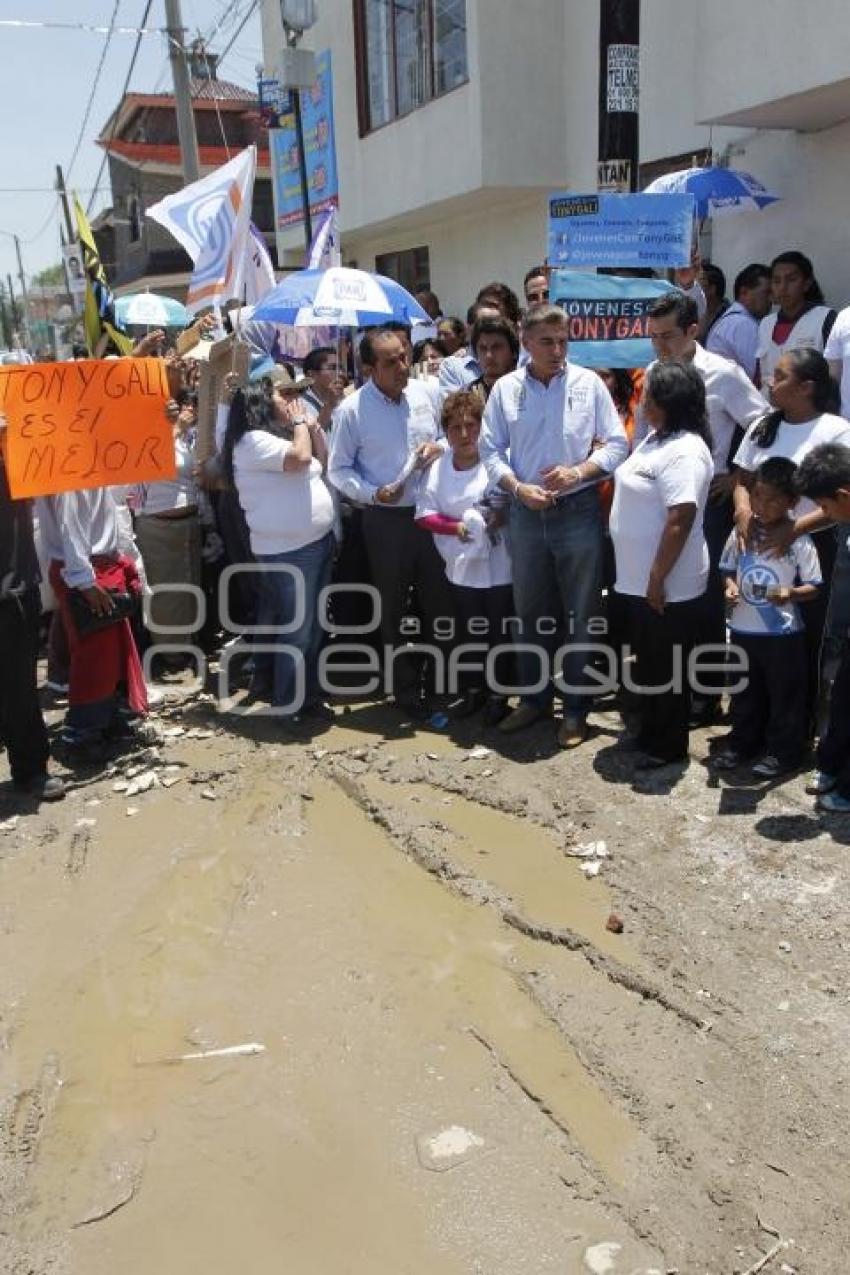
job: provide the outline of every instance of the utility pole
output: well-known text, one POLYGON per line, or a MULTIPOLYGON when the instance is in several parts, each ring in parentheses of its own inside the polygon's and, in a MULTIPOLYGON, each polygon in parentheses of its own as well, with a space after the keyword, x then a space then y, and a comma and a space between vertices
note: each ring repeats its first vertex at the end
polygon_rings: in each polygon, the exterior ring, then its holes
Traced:
POLYGON ((65 226, 67 233, 67 243, 73 243, 77 237, 72 219, 70 209, 63 171, 61 165, 56 164, 56 179, 55 188, 59 194, 63 209, 64 215, 65 226))
POLYGON ((25 347, 29 349, 30 345, 30 334, 28 312, 29 304, 24 271, 19 237, 15 234, 14 237, 18 267, 18 275, 21 287, 23 320, 22 323, 25 347))
POLYGON ((7 283, 10 302, 10 318, 12 330, 12 339, 10 342, 10 347, 14 340, 14 336, 19 327, 19 309, 17 305, 11 273, 7 274, 7 283))
MULTIPOLYGON (((299 168, 306 248, 309 253, 312 242, 312 226, 304 136, 301 105, 301 92, 298 88, 290 90, 290 96, 293 106, 293 110, 299 162, 299 168)), ((291 38, 290 42, 293 48, 296 41, 291 38)))
POLYGON ((640 43, 640 0, 600 0, 598 171, 597 189, 623 193, 635 192, 638 188, 639 166, 639 65, 640 43))
POLYGON ((191 87, 186 55, 180 5, 180 0, 165 0, 169 57, 171 62, 178 130, 184 180, 187 186, 200 178, 200 165, 197 139, 191 99, 191 87))
POLYGON ((4 285, 0 282, 0 324, 2 327, 2 336, 5 346, 10 349, 12 346, 12 327, 6 306, 6 291, 4 285))

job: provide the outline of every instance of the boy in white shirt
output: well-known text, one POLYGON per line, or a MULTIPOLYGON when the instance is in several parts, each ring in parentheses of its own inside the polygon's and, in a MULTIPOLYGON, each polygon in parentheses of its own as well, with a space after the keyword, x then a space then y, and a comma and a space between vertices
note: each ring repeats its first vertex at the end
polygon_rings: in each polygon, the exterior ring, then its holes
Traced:
POLYGON ((764 749, 764 755, 751 769, 758 778, 775 779, 798 766, 806 744, 807 702, 807 658, 804 626, 798 605, 816 597, 822 581, 816 549, 808 535, 797 538, 782 557, 770 556, 760 548, 765 533, 787 520, 798 498, 795 486, 796 465, 784 457, 772 457, 759 467, 751 493, 755 529, 745 549, 740 549, 737 531, 731 533, 720 561, 720 570, 727 574, 726 597, 734 604, 729 623, 733 642, 747 653, 749 668, 746 687, 731 697, 732 730, 712 762, 717 769, 732 769, 764 749))

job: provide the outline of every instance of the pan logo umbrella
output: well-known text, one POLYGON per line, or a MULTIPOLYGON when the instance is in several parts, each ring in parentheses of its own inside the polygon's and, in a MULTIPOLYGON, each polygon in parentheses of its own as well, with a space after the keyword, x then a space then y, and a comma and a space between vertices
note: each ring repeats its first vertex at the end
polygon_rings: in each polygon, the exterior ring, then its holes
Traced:
POLYGON ((264 297, 254 310, 254 321, 299 326, 316 326, 357 327, 378 326, 392 319, 411 325, 416 322, 431 323, 430 318, 412 295, 396 282, 386 277, 344 267, 332 267, 326 270, 315 269, 296 272, 284 279, 264 297))
POLYGON ((719 167, 705 167, 681 170, 661 176, 646 186, 644 194, 692 194, 695 199, 696 213, 699 219, 743 211, 758 211, 779 200, 779 196, 770 191, 752 175, 743 171, 719 167))

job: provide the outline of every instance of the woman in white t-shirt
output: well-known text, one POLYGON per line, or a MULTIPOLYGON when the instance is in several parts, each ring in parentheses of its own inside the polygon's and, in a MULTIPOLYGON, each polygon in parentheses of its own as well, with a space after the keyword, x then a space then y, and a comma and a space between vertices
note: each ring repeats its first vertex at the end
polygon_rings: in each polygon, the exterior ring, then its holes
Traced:
MULTIPOLYGON (((478 450, 484 404, 473 390, 462 390, 448 395, 442 408, 441 423, 450 447, 428 470, 417 501, 416 525, 432 533, 437 548, 444 560, 456 608, 460 644, 477 643, 490 649, 510 643, 507 621, 513 614, 511 567, 506 537, 507 509, 503 493, 491 485, 478 450)), ((488 695, 485 652, 478 650, 462 660, 463 676, 452 712, 455 717, 469 716, 485 705, 485 722, 492 726, 507 714, 507 698, 495 693, 488 695)), ((501 684, 512 684, 512 673, 502 667, 497 671, 501 684)))
MULTIPOLYGON (((740 547, 750 542, 753 517, 749 494, 756 472, 765 461, 776 456, 784 457, 799 465, 812 449, 827 442, 850 446, 850 422, 833 413, 837 403, 837 390, 825 358, 815 349, 801 348, 783 354, 776 366, 769 396, 774 410, 749 428, 734 458, 738 481, 734 494, 736 526, 740 547)), ((823 584, 817 598, 805 608, 804 615, 809 666, 809 704, 813 711, 817 692, 820 651, 836 552, 836 539, 833 529, 818 530, 810 525, 809 515, 819 514, 817 504, 802 497, 793 510, 787 531, 771 533, 765 540, 766 549, 780 556, 787 552, 792 540, 803 530, 811 532, 818 556, 823 584)))
POLYGON ((249 527, 252 552, 261 572, 258 622, 262 641, 280 646, 269 658, 255 657, 254 693, 257 699, 267 697, 280 716, 298 717, 302 714, 327 717, 332 713, 322 702, 317 681, 318 658, 324 632, 318 610, 319 595, 329 581, 334 547, 334 505, 323 476, 328 456, 324 433, 300 397, 304 382, 294 383, 286 369, 277 365, 270 373, 233 396, 222 451, 225 474, 235 486, 249 527))
POLYGON ((692 365, 675 361, 655 363, 646 376, 642 411, 652 429, 615 473, 615 494, 609 523, 616 559, 616 591, 626 601, 626 634, 637 663, 631 677, 639 726, 635 743, 643 753, 637 768, 648 770, 687 759, 690 710, 689 658, 697 638, 702 599, 708 579, 709 555, 703 532, 703 518, 713 472, 703 379, 692 365))
POLYGON ((765 316, 759 323, 757 354, 757 382, 765 392, 769 390, 780 358, 791 350, 808 348, 822 353, 836 318, 836 311, 825 305, 822 291, 814 273, 813 265, 809 258, 797 251, 788 251, 777 256, 771 264, 771 287, 774 301, 779 309, 765 316))

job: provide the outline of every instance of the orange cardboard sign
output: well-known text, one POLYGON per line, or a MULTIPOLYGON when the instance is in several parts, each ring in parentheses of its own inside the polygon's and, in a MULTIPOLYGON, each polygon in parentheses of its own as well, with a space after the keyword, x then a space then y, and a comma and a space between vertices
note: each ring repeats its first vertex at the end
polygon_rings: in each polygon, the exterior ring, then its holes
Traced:
POLYGON ((176 474, 172 425, 165 415, 165 402, 171 397, 162 360, 127 358, 0 366, 0 413, 7 419, 7 469, 12 497, 19 498, 53 494, 58 492, 173 478, 176 474))

